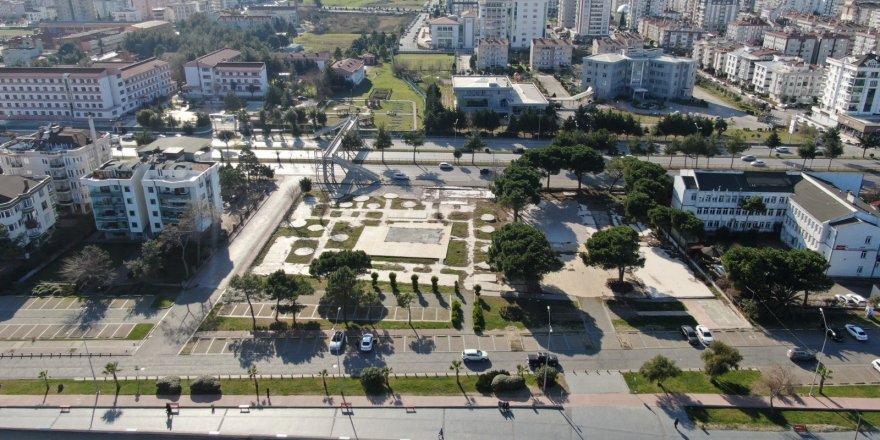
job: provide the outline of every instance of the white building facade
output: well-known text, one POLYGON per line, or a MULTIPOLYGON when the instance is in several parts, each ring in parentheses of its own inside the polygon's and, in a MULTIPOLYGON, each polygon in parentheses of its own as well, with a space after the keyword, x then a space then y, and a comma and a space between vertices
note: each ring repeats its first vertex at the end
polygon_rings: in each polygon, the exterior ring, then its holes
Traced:
POLYGON ((821 67, 807 64, 799 59, 788 59, 777 57, 772 61, 756 62, 752 82, 756 92, 766 94, 772 99, 780 103, 790 103, 812 104, 821 92, 824 85, 824 71, 821 67))
POLYGON ((626 96, 641 100, 651 97, 661 99, 688 99, 692 97, 696 74, 697 63, 695 59, 667 56, 659 49, 634 49, 615 54, 604 54, 584 57, 581 90, 592 88, 596 99, 613 99, 619 96, 626 96))
POLYGON ((0 175, 0 223, 7 231, 10 239, 16 240, 26 249, 31 249, 38 246, 49 236, 55 225, 57 218, 52 182, 52 178, 48 176, 31 177, 8 175, 0 175))
POLYGON ((222 98, 229 92, 233 92, 242 96, 264 96, 268 88, 268 79, 265 63, 257 62, 240 62, 241 52, 233 49, 224 48, 198 58, 185 64, 184 69, 186 81, 185 92, 190 96, 222 98))
POLYGON ((532 40, 530 51, 530 69, 557 69, 570 66, 572 57, 573 48, 571 43, 566 40, 544 38, 532 40))
POLYGON ((847 57, 839 59, 829 58, 827 62, 825 79, 819 107, 822 113, 835 120, 839 115, 870 116, 880 115, 880 94, 877 89, 880 84, 880 56, 873 54, 868 54, 860 57, 847 57))
POLYGON ((513 0, 512 5, 509 38, 511 48, 520 49, 529 48, 532 40, 544 37, 548 18, 548 0, 513 0))
POLYGON ((612 0, 577 0, 577 5, 574 30, 579 36, 587 38, 599 38, 608 36, 609 32, 610 18, 612 10, 612 0))

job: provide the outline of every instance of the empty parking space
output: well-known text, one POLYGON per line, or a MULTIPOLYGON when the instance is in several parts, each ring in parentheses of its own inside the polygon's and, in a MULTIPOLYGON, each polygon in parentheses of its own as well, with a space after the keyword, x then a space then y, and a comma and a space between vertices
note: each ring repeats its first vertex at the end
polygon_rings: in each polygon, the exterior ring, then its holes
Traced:
POLYGON ((0 340, 30 340, 37 339, 41 340, 64 339, 121 339, 127 337, 136 324, 132 323, 100 323, 87 326, 55 324, 0 324, 0 340))

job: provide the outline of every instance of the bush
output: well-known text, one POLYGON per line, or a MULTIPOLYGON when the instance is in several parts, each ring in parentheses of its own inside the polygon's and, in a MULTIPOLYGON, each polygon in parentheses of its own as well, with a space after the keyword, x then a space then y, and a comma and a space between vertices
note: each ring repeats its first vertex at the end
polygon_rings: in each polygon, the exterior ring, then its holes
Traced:
POLYGON ((371 274, 372 284, 375 285, 377 284, 379 276, 379 273, 377 272, 372 272, 371 274))
POLYGON ((476 332, 480 332, 484 329, 485 325, 485 320, 482 306, 483 302, 479 297, 474 305, 473 316, 473 330, 476 332))
POLYGON ((180 382, 180 378, 176 376, 167 376, 157 380, 156 384, 157 394, 162 395, 180 395, 182 391, 182 387, 180 382))
POLYGON ((212 376, 204 375, 200 376, 190 383, 190 392, 192 395, 207 394, 221 394, 221 384, 218 378, 212 376))
POLYGON ((384 383, 384 373, 382 368, 376 367, 365 367, 361 373, 360 380, 365 390, 370 391, 379 391, 383 389, 384 383))
POLYGON ((463 313, 461 304, 458 300, 453 300, 451 308, 451 321, 452 325, 456 328, 461 328, 463 320, 463 313))
POLYGON ((540 367, 535 370, 534 375, 536 379, 539 386, 543 386, 546 372, 546 381, 547 387, 553 386, 556 382, 558 375, 558 371, 554 366, 545 365, 540 367))
POLYGON ((525 152, 525 148, 523 147, 517 147, 514 149, 514 153, 517 154, 524 154, 525 152))
POLYGON ((505 306, 500 309, 500 316, 504 319, 508 321, 521 321, 523 317, 523 310, 518 306, 505 306))
POLYGON ((490 370, 490 371, 480 374, 477 379, 475 386, 478 391, 485 392, 492 392, 492 383, 495 377, 499 375, 505 375, 510 376, 510 373, 506 370, 490 370))
POLYGON ((437 292, 439 288, 438 287, 438 283, 439 279, 436 275, 431 277, 432 290, 435 292, 437 292))
POLYGON ((305 193, 309 193, 312 189, 313 183, 312 185, 312 180, 307 177, 303 177, 299 182, 299 186, 302 192, 305 193))
POLYGON ((35 296, 63 296, 73 294, 73 285, 67 283, 63 283, 41 282, 31 290, 31 294, 35 296))
POLYGON ((523 377, 500 374, 492 378, 491 387, 494 392, 514 391, 521 389, 525 386, 525 381, 523 377))
POLYGON ((397 274, 394 272, 390 272, 389 275, 389 280, 392 287, 396 286, 396 282, 397 274))

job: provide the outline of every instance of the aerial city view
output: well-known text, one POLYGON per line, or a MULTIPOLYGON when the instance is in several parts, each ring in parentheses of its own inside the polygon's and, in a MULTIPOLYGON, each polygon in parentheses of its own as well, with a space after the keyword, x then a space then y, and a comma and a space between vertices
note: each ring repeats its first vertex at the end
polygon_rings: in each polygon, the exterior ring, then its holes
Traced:
POLYGON ((0 0, 0 439, 113 439, 268 438, 397 440, 584 439, 880 439, 880 239, 880 0, 0 0))

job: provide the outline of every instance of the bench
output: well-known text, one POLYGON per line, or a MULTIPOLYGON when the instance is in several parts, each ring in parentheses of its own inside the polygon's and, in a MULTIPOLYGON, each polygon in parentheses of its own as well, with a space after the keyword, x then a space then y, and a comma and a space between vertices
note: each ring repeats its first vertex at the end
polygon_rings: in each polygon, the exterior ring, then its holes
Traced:
POLYGON ((240 413, 250 413, 250 405, 242 404, 244 405, 239 405, 238 407, 240 411, 240 413))
POLYGON ((175 403, 170 403, 171 413, 174 415, 179 415, 180 411, 179 403, 173 402, 175 403))
POLYGON ((405 407, 406 413, 416 413, 416 409, 417 408, 409 406, 411 407, 405 407))
POLYGON ((793 430, 797 433, 805 433, 809 432, 806 425, 802 424, 795 424, 797 425, 793 425, 793 430))
POLYGON ((71 406, 69 405, 60 405, 59 408, 61 413, 70 413, 71 410, 71 406))

